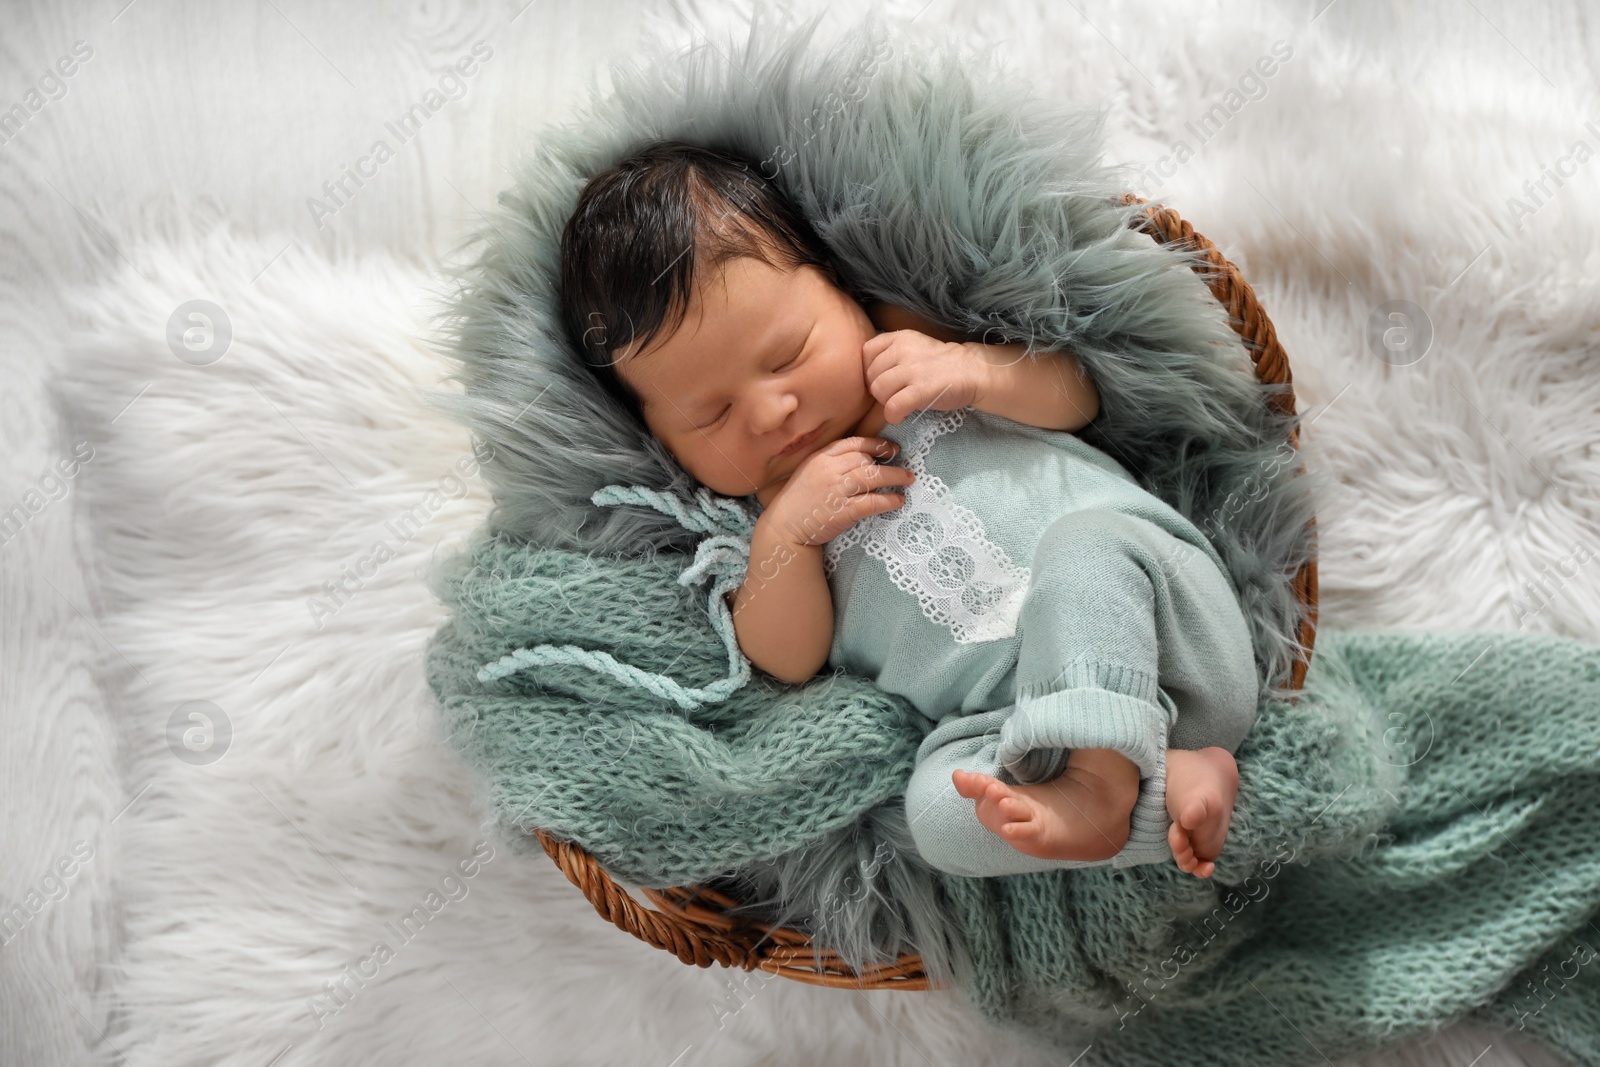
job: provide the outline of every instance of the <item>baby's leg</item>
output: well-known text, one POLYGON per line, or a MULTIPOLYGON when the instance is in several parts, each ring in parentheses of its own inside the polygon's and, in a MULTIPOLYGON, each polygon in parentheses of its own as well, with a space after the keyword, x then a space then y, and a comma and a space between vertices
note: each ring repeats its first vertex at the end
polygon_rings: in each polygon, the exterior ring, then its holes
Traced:
MULTIPOLYGON (((921 743, 906 793, 905 808, 909 831, 919 855, 931 866, 946 873, 968 877, 991 877, 1114 864, 1123 866, 1132 857, 1124 846, 1113 860, 1054 859, 1021 850, 979 819, 978 805, 958 791, 957 781, 993 782, 1003 789, 1017 789, 1001 779, 1017 780, 996 758, 1001 729, 1015 709, 1009 706, 995 711, 947 715, 921 743)), ((1139 856, 1136 862, 1171 862, 1163 824, 1149 854, 1139 856)), ((1022 788, 1048 790, 1059 775, 1022 788)))
POLYGON ((1172 749, 1167 751, 1167 809, 1173 821, 1169 831, 1169 842, 1179 869, 1199 877, 1210 877, 1226 838, 1237 793, 1239 778, 1235 759, 1225 748, 1213 746, 1196 751, 1172 749))
MULTIPOLYGON (((1129 841, 1117 865, 1173 856, 1165 754, 1174 749, 1235 748, 1254 717, 1257 679, 1248 628, 1227 577, 1200 551, 1149 520, 1119 512, 1089 509, 1061 516, 1042 533, 1033 561, 1030 589, 1018 622, 1021 635, 1015 687, 1016 711, 1003 723, 997 754, 1003 766, 1013 769, 1030 754, 1055 749, 1112 749, 1137 765, 1142 783, 1132 814, 1129 841)), ((1185 757, 1193 788, 1184 797, 1191 825, 1179 831, 1179 845, 1197 847, 1199 862, 1215 858, 1227 829, 1219 821, 1237 789, 1218 779, 1210 762, 1193 763, 1191 751, 1185 757)))
MULTIPOLYGON (((1139 769, 1132 761, 1111 749, 1073 749, 1062 774, 1053 781, 1035 785, 1012 785, 980 772, 955 770, 952 777, 958 794, 975 801, 978 821, 1018 851, 1040 858, 1091 861, 1110 859, 1127 844, 1131 813, 1139 792, 1139 769)), ((1227 750, 1214 745, 1199 751, 1167 750, 1167 809, 1173 821, 1167 837, 1179 869, 1200 877, 1210 877, 1227 835, 1239 783, 1236 761, 1227 750)))
MULTIPOLYGON (((1194 550, 1148 520, 1116 512, 1089 510, 1065 515, 1046 530, 1035 553, 1029 595, 1023 606, 1015 704, 998 710, 945 717, 921 745, 906 796, 908 822, 918 850, 931 865, 950 874, 983 877, 1090 866, 1171 862, 1174 858, 1167 792, 1167 754, 1174 744, 1190 749, 1237 746, 1254 718, 1257 682, 1248 629, 1227 578, 1194 550), (1114 750, 1138 767, 1140 779, 1125 846, 1109 860, 1050 859, 1023 852, 978 819, 974 797, 957 785, 987 778, 1049 786, 1077 750, 1114 750)), ((1195 826, 1202 863, 1214 837, 1195 826)))
POLYGON ((1131 814, 1139 793, 1139 766, 1113 749, 1071 749, 1065 770, 1054 780, 1038 784, 1011 785, 982 773, 960 770, 953 771, 954 786, 961 795, 977 802, 976 816, 984 826, 1018 851, 1044 859, 1092 861, 1107 861, 1121 851, 1129 839, 1131 814))

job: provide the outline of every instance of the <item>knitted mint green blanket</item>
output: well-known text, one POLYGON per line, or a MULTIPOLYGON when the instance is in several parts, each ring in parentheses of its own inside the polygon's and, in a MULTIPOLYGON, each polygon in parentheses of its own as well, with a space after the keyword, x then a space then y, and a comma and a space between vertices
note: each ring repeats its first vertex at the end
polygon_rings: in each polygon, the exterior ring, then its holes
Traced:
POLYGON ((430 644, 427 669, 455 744, 488 780, 502 827, 525 849, 535 826, 579 842, 621 879, 656 886, 715 881, 860 961, 920 950, 933 977, 953 982, 988 1021, 1085 1063, 1170 1065, 1176 1050, 1203 1049, 1207 1063, 1281 1066, 1365 1052, 1463 1018, 1529 1033, 1581 1064, 1600 1064, 1600 932, 1593 923, 1600 903, 1600 647, 1536 633, 1321 632, 1299 702, 1270 702, 1238 754, 1242 785, 1229 839, 1211 880, 1195 880, 1170 864, 965 880, 928 869, 909 846, 899 798, 926 724, 906 703, 844 673, 790 688, 759 674, 727 699, 684 710, 675 700, 584 665, 554 663, 481 682, 478 671, 516 648, 551 642, 610 652, 619 661, 708 688, 729 670, 702 591, 677 582, 692 557, 668 551, 649 559, 610 559, 485 537, 443 569, 436 589, 455 613, 430 644))

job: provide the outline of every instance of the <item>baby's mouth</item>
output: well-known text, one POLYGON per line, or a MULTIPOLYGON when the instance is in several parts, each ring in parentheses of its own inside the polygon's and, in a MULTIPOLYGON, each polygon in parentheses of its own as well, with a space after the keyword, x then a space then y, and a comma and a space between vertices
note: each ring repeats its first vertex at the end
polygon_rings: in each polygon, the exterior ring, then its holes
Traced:
POLYGON ((790 455, 814 441, 820 433, 822 426, 820 426, 797 438, 777 453, 774 458, 781 458, 790 455))

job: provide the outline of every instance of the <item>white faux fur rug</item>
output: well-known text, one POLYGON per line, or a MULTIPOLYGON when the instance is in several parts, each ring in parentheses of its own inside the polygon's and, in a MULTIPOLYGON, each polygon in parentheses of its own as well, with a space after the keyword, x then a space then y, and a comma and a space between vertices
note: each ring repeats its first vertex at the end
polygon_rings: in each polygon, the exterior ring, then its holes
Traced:
MULTIPOLYGON (((420 651, 442 615, 416 577, 430 553, 464 538, 486 508, 465 435, 419 402, 446 370, 422 340, 435 284, 430 270, 380 255, 332 262, 281 238, 214 229, 196 237, 123 247, 130 263, 75 297, 81 316, 61 368, 67 420, 96 453, 79 474, 104 597, 98 626, 114 649, 109 701, 122 738, 125 809, 105 833, 123 949, 110 963, 104 1037, 128 1065, 545 1064, 1046 1063, 986 1031, 950 994, 842 993, 752 974, 690 968, 610 927, 545 859, 518 859, 481 842, 473 785, 437 741, 420 651)), ((1580 106, 1593 78, 1571 52, 1537 55, 1543 74, 1520 70, 1505 38, 1456 23, 1505 15, 1487 8, 1357 41, 1305 11, 1263 7, 1205 27, 1150 34, 1163 5, 1047 17, 1020 3, 985 5, 966 25, 983 42, 1038 24, 1007 47, 1046 91, 1113 100, 1117 158, 1151 160, 1152 185, 1247 272, 1288 346, 1307 429, 1306 462, 1336 469, 1342 490, 1320 508, 1323 626, 1537 629, 1600 642, 1600 544, 1600 385, 1595 164, 1582 164, 1527 217, 1505 204, 1582 139, 1600 149, 1580 106)), ((1497 1065, 1554 1061, 1506 1036, 1456 1028, 1428 1047, 1389 1053, 1370 1062, 1497 1065)), ((1522 25, 1525 36, 1560 42, 1562 27, 1522 25)))

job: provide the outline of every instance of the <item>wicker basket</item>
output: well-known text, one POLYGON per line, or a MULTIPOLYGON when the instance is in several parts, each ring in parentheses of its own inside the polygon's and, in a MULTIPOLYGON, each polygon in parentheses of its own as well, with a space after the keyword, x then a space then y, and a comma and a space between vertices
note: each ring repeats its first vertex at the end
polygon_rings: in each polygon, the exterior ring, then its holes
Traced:
MULTIPOLYGON (((727 914, 738 902, 710 886, 641 890, 660 910, 646 909, 610 878, 597 861, 580 846, 534 831, 545 851, 606 920, 646 942, 674 953, 681 961, 703 967, 715 962, 748 970, 757 968, 809 984, 848 988, 920 990, 931 988, 918 955, 901 956, 896 962, 855 973, 832 953, 817 953, 805 932, 727 914)), ((1138 226, 1159 241, 1204 251, 1210 269, 1203 274, 1215 298, 1224 305, 1253 359, 1258 378, 1263 382, 1292 384, 1289 363, 1272 324, 1238 269, 1172 209, 1151 207, 1145 211, 1138 226)), ((1298 638, 1307 653, 1293 665, 1289 688, 1300 690, 1307 669, 1315 634, 1317 603, 1317 570, 1314 552, 1297 574, 1292 584, 1304 609, 1298 638)), ((1272 396, 1269 400, 1282 415, 1294 414, 1293 390, 1272 396)), ((1122 203, 1145 203, 1144 199, 1128 193, 1122 203)), ((1299 449, 1298 433, 1291 430, 1290 442, 1299 449)))

